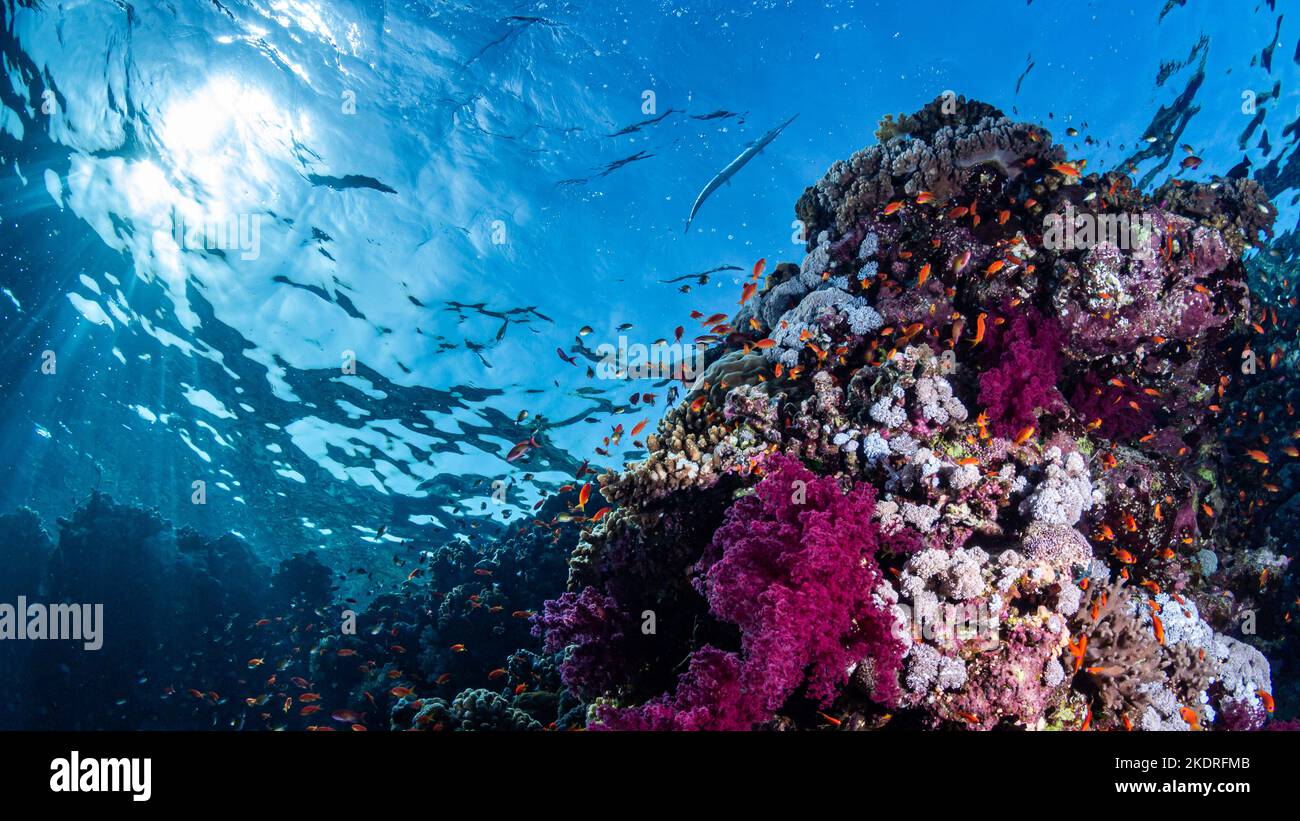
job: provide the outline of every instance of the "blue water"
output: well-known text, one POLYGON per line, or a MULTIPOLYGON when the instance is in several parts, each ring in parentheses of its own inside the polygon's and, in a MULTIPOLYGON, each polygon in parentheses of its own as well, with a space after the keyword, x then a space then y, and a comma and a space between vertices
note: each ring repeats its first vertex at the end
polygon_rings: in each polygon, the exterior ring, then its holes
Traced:
MULTIPOLYGON (((1135 163, 1150 188, 1177 172, 1186 143, 1205 163, 1183 177, 1203 180, 1249 157, 1257 169, 1295 151, 1297 22, 1284 18, 1269 71, 1261 63, 1281 13, 1265 2, 1112 3, 1108 2, 535 3, 309 2, 25 3, 5 2, 0 123, 0 445, 7 457, 0 508, 28 505, 50 521, 94 489, 155 507, 175 523, 241 534, 274 559, 308 547, 343 562, 379 562, 405 543, 489 534, 527 522, 536 503, 572 479, 581 462, 616 468, 641 452, 627 435, 610 451, 603 438, 663 412, 668 385, 588 378, 589 353, 603 343, 653 344, 697 311, 726 313, 755 259, 799 259, 792 203, 833 162, 868 144, 881 114, 911 111, 949 89, 1050 128, 1090 170, 1114 167, 1141 149, 1154 116, 1192 87, 1192 115, 1165 154, 1135 163), (793 124, 703 205, 688 233, 683 228, 698 191, 751 141, 797 113, 793 124), (1266 116, 1241 149, 1244 92, 1265 95, 1278 82, 1281 97, 1259 103, 1266 116), (177 242, 176 223, 234 225, 225 242, 177 242), (684 293, 667 279, 733 265, 684 293), (540 447, 520 461, 505 460, 512 446, 535 435, 540 447), (653 409, 628 402, 634 391, 657 394, 653 409)), ((1296 222, 1291 190, 1274 190, 1284 230, 1296 222)))

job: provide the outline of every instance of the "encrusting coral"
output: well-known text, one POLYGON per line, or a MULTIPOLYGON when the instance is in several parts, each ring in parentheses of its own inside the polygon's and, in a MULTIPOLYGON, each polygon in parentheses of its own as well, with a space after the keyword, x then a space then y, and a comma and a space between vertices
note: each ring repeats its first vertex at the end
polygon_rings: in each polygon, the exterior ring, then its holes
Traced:
POLYGON ((1242 389, 1233 375, 1250 336, 1244 251, 1269 235, 1276 210, 1258 185, 1242 180, 1173 183, 1145 196, 1121 170, 1088 175, 1038 126, 1013 121, 991 106, 957 96, 881 124, 880 142, 831 167, 795 206, 809 238, 803 262, 778 264, 762 284, 760 261, 729 324, 711 316, 711 365, 646 441, 648 457, 599 479, 616 511, 585 531, 571 562, 570 591, 534 618, 535 628, 561 662, 566 683, 588 702, 590 728, 673 729, 968 727, 1172 729, 1261 726, 1273 706, 1268 662, 1208 581, 1223 563, 1245 567, 1249 548, 1217 537, 1234 515, 1216 495, 1225 467, 1216 454, 1222 408, 1242 389))

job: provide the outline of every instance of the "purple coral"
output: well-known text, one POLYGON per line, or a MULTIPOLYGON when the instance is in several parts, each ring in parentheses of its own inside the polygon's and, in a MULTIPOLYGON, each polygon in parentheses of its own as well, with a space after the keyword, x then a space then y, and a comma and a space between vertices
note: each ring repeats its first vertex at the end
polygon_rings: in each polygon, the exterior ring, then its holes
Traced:
POLYGON ((707 645, 692 654, 688 670, 681 677, 675 694, 666 694, 639 707, 623 708, 601 706, 596 710, 601 723, 593 726, 600 729, 640 731, 727 731, 751 729, 763 716, 762 704, 740 686, 741 663, 736 655, 707 645))
POLYGON ((1151 431, 1155 424, 1152 399, 1136 387, 1126 382, 1119 384, 1109 381, 1104 382, 1097 376, 1090 372, 1083 376, 1071 397, 1071 405, 1081 418, 1096 426, 1100 435, 1109 439, 1136 439, 1151 431))
POLYGON ((794 459, 779 456, 768 462, 769 474, 755 489, 755 493, 736 502, 715 534, 700 583, 715 616, 739 626, 742 634, 742 683, 748 691, 762 694, 768 711, 777 711, 793 691, 806 681, 808 695, 825 705, 831 701, 855 664, 870 657, 876 672, 878 701, 889 702, 897 696, 896 672, 904 649, 892 634, 892 614, 875 592, 883 580, 874 554, 882 547, 879 528, 871 517, 876 502, 874 490, 861 485, 845 496, 832 477, 818 477, 794 459))
POLYGON ((613 687, 617 681, 619 646, 624 637, 626 617, 612 596, 603 595, 593 587, 586 587, 579 593, 565 592, 558 598, 544 603, 542 612, 533 616, 533 635, 543 638, 544 652, 555 653, 572 648, 561 665, 561 679, 564 685, 575 692, 586 695, 596 695, 613 687))
POLYGON ((979 402, 985 409, 992 432, 996 435, 1010 438, 1028 426, 1037 425, 1038 414, 1045 410, 1050 411, 1063 407, 1063 399, 1056 388, 1058 357, 1062 342, 1062 335, 1057 321, 1044 318, 1035 311, 1027 310, 1014 316, 1003 330, 989 330, 989 346, 998 363, 980 375, 979 402))
POLYGON ((895 549, 872 519, 876 494, 863 485, 844 495, 832 477, 818 477, 795 459, 778 454, 767 461, 768 474, 751 493, 730 507, 698 569, 697 587, 707 596, 712 614, 741 628, 741 651, 735 655, 707 646, 697 650, 675 693, 632 708, 603 708, 599 714, 605 727, 620 729, 747 729, 770 719, 801 686, 824 707, 832 701, 856 664, 870 665, 876 701, 894 704, 900 693, 897 678, 905 648, 893 632, 893 614, 887 601, 877 593, 883 581, 875 556, 882 549, 895 549))

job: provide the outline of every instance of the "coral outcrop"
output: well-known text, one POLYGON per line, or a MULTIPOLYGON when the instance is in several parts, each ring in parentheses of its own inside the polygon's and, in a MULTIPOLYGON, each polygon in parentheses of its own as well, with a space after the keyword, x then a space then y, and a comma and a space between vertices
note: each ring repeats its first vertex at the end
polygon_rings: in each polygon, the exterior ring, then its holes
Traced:
POLYGON ((795 205, 808 241, 802 262, 777 264, 763 284, 756 273, 699 380, 647 440, 648 457, 599 480, 618 510, 584 533, 571 560, 570 591, 533 620, 595 728, 665 729, 955 727, 1174 729, 1261 726, 1273 706, 1268 661, 1212 580, 1248 562, 1249 545, 1224 541, 1235 515, 1219 494, 1229 468, 1218 455, 1224 411, 1247 386, 1237 375, 1253 329, 1243 252, 1269 238, 1276 211, 1259 186, 1245 180, 1175 181, 1148 196, 1121 171, 1087 174, 1041 126, 1013 121, 988 104, 948 96, 880 126, 878 143, 833 166, 795 205))

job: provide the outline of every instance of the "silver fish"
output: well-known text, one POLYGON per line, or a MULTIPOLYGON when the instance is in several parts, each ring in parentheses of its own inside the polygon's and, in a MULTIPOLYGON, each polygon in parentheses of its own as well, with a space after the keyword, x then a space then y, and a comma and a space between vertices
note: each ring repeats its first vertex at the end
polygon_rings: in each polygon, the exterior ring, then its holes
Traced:
POLYGON ((743 152, 716 175, 702 190, 695 201, 685 226, 685 232, 689 231, 690 225, 705 200, 724 183, 726 182, 779 135, 798 115, 797 113, 784 123, 768 132, 748 146, 743 152))

